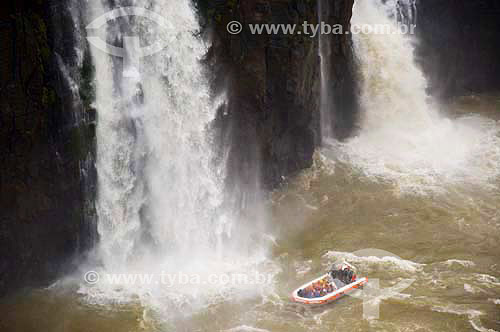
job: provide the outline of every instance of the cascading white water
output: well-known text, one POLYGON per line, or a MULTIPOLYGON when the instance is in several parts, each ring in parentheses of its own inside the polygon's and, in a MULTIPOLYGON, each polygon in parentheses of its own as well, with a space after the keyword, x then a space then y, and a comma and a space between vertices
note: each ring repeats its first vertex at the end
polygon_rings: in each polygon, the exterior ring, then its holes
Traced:
MULTIPOLYGON (((328 84, 331 78, 330 72, 331 66, 330 54, 331 50, 331 38, 326 34, 318 33, 318 51, 320 59, 320 122, 321 136, 325 139, 333 137, 332 120, 332 115, 333 99, 328 84)), ((318 21, 321 25, 322 20, 326 22, 326 18, 328 17, 329 7, 326 2, 327 0, 318 0, 318 21)))
MULTIPOLYGON (((100 243, 99 256, 103 263, 102 273, 181 273, 201 275, 252 271, 264 258, 262 247, 255 242, 251 251, 239 241, 248 235, 236 219, 237 211, 229 211, 224 202, 224 165, 216 164, 211 139, 210 123, 214 120, 216 107, 210 97, 208 84, 200 61, 208 49, 198 35, 199 26, 190 0, 165 0, 161 1, 134 1, 134 7, 143 7, 166 18, 167 28, 136 16, 121 17, 97 32, 102 40, 112 43, 122 40, 129 59, 141 66, 135 67, 94 48, 92 53, 97 75, 95 105, 99 115, 97 134, 98 208, 100 243), (134 58, 133 50, 158 42, 165 46, 159 53, 140 59, 134 58), (141 45, 132 45, 131 35, 140 37, 141 45)), ((131 295, 151 299, 164 309, 168 307, 162 300, 175 299, 192 302, 211 295, 227 292, 230 287, 223 285, 178 285, 173 289, 152 284, 112 285, 100 284, 96 287, 84 290, 94 297, 115 298, 131 295)), ((101 6, 101 0, 90 0, 88 22, 108 11, 125 6, 129 2, 119 1, 109 8, 101 6)))
MULTIPOLYGON (((432 188, 436 182, 483 182, 495 177, 500 173, 500 158, 498 128, 495 121, 472 115, 454 119, 448 119, 439 114, 436 104, 426 93, 427 82, 422 72, 414 62, 412 39, 407 35, 395 34, 359 34, 353 36, 356 54, 359 59, 362 83, 361 104, 363 110, 360 134, 341 146, 345 158, 356 167, 369 176, 379 177, 395 181, 403 191, 420 191, 432 188)), ((406 17, 403 22, 416 21, 414 1, 404 2, 400 8, 395 1, 356 0, 351 24, 385 24, 392 27, 392 31, 399 31, 396 22, 398 17, 406 17)))

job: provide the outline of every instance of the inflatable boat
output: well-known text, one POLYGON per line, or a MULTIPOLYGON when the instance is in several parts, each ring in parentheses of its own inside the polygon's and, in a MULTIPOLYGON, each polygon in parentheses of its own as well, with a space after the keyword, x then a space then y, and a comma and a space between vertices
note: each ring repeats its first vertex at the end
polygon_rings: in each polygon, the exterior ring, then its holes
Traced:
POLYGON ((294 291, 292 295, 292 301, 299 303, 313 305, 325 304, 337 300, 347 294, 363 287, 368 281, 367 277, 358 278, 355 273, 355 268, 351 265, 345 262, 337 266, 334 266, 330 272, 303 285, 294 291))

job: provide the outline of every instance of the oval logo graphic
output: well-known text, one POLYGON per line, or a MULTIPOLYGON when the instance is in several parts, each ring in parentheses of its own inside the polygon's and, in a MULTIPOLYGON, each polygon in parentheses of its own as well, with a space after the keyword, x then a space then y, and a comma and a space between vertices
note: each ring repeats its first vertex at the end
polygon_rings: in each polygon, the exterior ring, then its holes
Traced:
MULTIPOLYGON (((171 25, 164 17, 150 10, 140 7, 128 6, 130 7, 123 7, 112 10, 105 13, 94 20, 86 26, 87 33, 88 35, 90 31, 99 29, 110 21, 114 20, 121 17, 136 16, 147 18, 156 23, 161 27, 165 29, 170 29, 171 25)), ((127 58, 128 56, 127 47, 117 47, 109 44, 100 37, 96 36, 87 36, 88 42, 98 49, 108 54, 118 57, 127 58)), ((167 46, 165 41, 158 41, 150 45, 142 48, 134 47, 134 57, 140 58, 157 53, 167 46)), ((139 39, 137 37, 124 36, 124 44, 132 39, 139 39)), ((134 45, 139 45, 139 42, 134 42, 134 45)))

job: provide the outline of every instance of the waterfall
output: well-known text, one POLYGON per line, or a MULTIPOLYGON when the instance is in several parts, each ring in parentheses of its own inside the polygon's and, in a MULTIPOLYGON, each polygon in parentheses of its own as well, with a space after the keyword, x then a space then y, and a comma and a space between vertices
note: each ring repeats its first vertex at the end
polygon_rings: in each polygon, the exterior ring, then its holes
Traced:
MULTIPOLYGON (((207 46, 199 36, 200 28, 190 0, 134 1, 134 7, 149 15, 158 15, 159 24, 144 17, 124 15, 128 1, 112 1, 103 6, 100 0, 90 0, 88 10, 88 22, 113 9, 113 18, 106 26, 95 30, 92 37, 106 42, 110 51, 121 53, 125 60, 93 46, 92 55, 97 74, 95 106, 98 112, 97 144, 98 195, 97 204, 100 241, 99 256, 105 272, 116 273, 138 272, 171 273, 178 272, 203 274, 250 270, 264 258, 260 245, 254 242, 250 251, 246 246, 250 240, 245 228, 237 222, 238 211, 232 211, 225 202, 224 183, 226 172, 224 164, 216 162, 212 138, 211 127, 218 104, 211 99, 207 78, 200 62, 207 51, 207 46), (137 54, 139 49, 161 44, 159 51, 141 58, 137 54)), ((200 301, 200 294, 218 294, 229 289, 223 285, 196 286, 192 285, 179 286, 174 290, 152 285, 136 285, 128 288, 128 293, 157 298, 187 300, 182 296, 189 296, 191 301, 200 301)), ((123 296, 123 285, 101 285, 88 290, 94 296, 114 297, 123 296)), ((169 307, 163 303, 159 307, 169 307)))
MULTIPOLYGON (((401 190, 420 191, 432 188, 437 179, 457 183, 487 181, 499 174, 500 155, 498 148, 498 127, 495 122, 476 115, 468 115, 453 119, 445 116, 439 111, 437 103, 426 94, 427 80, 414 61, 414 45, 412 36, 397 33, 391 34, 363 34, 353 35, 356 56, 360 65, 362 85, 360 100, 362 108, 361 129, 359 135, 342 146, 345 158, 357 168, 367 175, 372 177, 389 179, 396 182, 401 190)), ((398 31, 398 22, 416 21, 415 1, 390 1, 356 0, 351 23, 359 25, 366 24, 386 24, 392 27, 392 31, 398 31)))
MULTIPOLYGON (((331 36, 326 34, 318 33, 318 41, 319 45, 318 50, 320 61, 320 122, 321 136, 324 140, 333 137, 332 118, 333 96, 329 84, 331 77, 331 59, 330 55, 331 49, 331 36)), ((318 0, 318 21, 320 25, 322 21, 326 22, 329 15, 329 7, 327 3, 328 0, 318 0)))
POLYGON ((199 62, 207 50, 202 42, 194 35, 199 28, 189 1, 175 2, 157 2, 150 10, 168 17, 170 29, 162 31, 160 26, 131 17, 126 17, 113 29, 109 29, 105 38, 110 42, 123 40, 123 46, 130 59, 138 45, 125 42, 126 34, 133 34, 145 39, 146 45, 161 41, 165 46, 163 51, 143 60, 139 69, 102 53, 94 52, 97 71, 102 74, 97 86, 97 108, 99 112, 98 143, 99 197, 98 203, 100 232, 105 256, 111 258, 110 264, 123 264, 133 257, 146 242, 160 251, 191 251, 196 240, 196 249, 203 250, 209 249, 214 235, 211 231, 221 219, 216 216, 217 207, 221 204, 222 184, 216 173, 223 170, 213 169, 211 164, 212 156, 207 129, 216 112, 210 100, 206 80, 199 62))

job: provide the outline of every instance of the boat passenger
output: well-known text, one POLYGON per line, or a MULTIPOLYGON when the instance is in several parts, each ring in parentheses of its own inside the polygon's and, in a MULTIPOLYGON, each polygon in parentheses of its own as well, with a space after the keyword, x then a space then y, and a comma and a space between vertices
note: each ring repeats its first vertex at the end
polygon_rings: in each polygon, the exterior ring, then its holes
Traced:
POLYGON ((353 275, 354 275, 353 271, 349 271, 348 274, 348 282, 351 283, 353 282, 353 275))
POLYGON ((306 298, 312 298, 314 297, 313 290, 312 286, 308 286, 306 289, 306 298))

